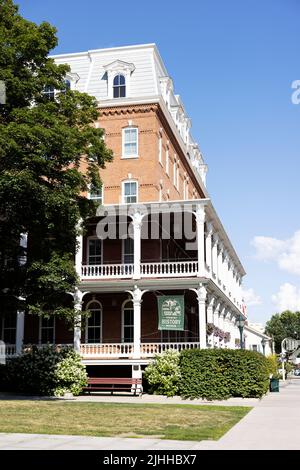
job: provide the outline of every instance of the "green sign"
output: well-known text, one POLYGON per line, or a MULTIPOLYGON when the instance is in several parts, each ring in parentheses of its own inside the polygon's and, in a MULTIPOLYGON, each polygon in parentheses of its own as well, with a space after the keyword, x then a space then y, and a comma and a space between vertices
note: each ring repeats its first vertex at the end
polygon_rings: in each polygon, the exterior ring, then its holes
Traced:
POLYGON ((158 303, 159 321, 158 330, 171 330, 184 331, 184 296, 157 296, 158 303))

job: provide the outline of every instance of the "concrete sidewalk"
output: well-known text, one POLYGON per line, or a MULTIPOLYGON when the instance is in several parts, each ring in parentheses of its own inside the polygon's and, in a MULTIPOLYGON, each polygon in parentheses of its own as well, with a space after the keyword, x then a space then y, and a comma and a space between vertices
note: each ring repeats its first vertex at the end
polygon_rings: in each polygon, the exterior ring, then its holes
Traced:
POLYGON ((300 450, 300 380, 296 378, 287 381, 286 386, 280 387, 280 393, 270 393, 239 422, 218 441, 210 448, 232 450, 300 450))
MULTIPOLYGON (((104 450, 222 450, 260 450, 264 449, 273 450, 300 450, 300 379, 293 379, 281 385, 279 393, 270 393, 261 400, 253 401, 254 408, 238 423, 218 441, 203 441, 199 442, 189 441, 162 440, 155 438, 146 439, 117 437, 113 438, 77 436, 45 435, 31 434, 0 434, 0 450, 17 449, 39 449, 104 450)), ((139 403, 154 403, 155 401, 146 400, 137 398, 139 403)), ((203 404, 203 401, 196 400, 188 403, 203 404)), ((175 403, 176 399, 172 400, 166 399, 168 403, 175 403)), ((212 402, 216 404, 224 404, 224 402, 212 402)), ((162 399, 157 401, 159 403, 163 403, 162 399)), ((119 401, 119 397, 113 397, 119 401)), ((238 405, 237 400, 234 404, 238 405)))

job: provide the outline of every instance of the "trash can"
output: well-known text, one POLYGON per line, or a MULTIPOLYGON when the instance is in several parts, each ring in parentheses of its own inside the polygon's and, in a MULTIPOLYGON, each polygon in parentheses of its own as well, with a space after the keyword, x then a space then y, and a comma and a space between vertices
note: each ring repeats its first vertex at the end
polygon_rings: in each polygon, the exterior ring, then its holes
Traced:
POLYGON ((271 378, 270 381, 270 392, 279 392, 279 379, 273 378, 271 378))

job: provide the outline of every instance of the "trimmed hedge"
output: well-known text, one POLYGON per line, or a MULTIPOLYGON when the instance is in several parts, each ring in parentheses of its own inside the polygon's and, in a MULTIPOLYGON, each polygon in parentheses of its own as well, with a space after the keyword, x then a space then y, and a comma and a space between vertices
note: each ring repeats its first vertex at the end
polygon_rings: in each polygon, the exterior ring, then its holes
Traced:
POLYGON ((180 360, 181 379, 179 387, 179 392, 182 397, 187 398, 202 398, 210 400, 219 399, 226 399, 230 397, 261 397, 268 391, 269 385, 270 366, 266 357, 257 352, 245 350, 236 350, 222 349, 204 350, 193 349, 181 351, 180 360))
POLYGON ((62 396, 68 392, 78 395, 86 384, 87 380, 87 376, 85 366, 81 364, 80 355, 76 353, 72 347, 64 347, 59 350, 52 346, 48 346, 41 348, 33 346, 31 351, 19 356, 7 359, 6 365, 0 365, 0 391, 20 392, 27 394, 54 396, 62 396))

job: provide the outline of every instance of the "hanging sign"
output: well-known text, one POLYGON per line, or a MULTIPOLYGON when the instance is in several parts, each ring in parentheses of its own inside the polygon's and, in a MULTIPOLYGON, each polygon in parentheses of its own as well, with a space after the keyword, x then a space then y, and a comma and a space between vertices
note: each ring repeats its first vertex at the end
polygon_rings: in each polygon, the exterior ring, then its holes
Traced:
POLYGON ((169 330, 184 331, 184 296, 157 296, 158 305, 159 321, 158 330, 169 330))

